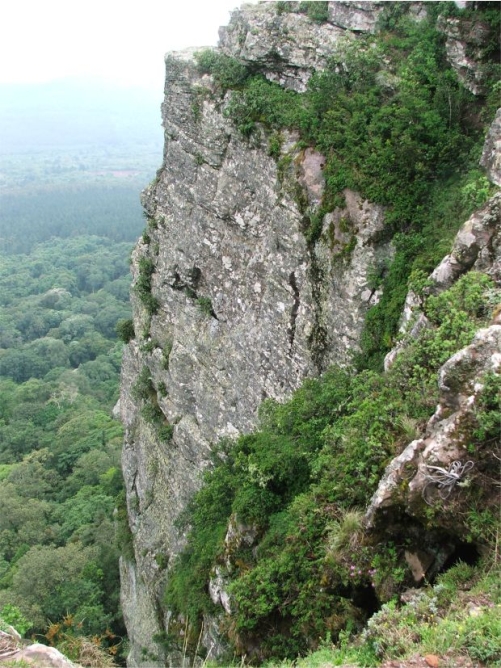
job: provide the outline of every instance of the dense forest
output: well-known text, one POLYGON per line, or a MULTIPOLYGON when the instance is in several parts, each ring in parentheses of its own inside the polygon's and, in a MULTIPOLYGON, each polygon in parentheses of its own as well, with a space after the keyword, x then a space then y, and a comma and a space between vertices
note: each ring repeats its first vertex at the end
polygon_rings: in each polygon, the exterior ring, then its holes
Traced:
POLYGON ((27 255, 3 255, 0 276, 0 492, 2 512, 0 519, 0 615, 28 631, 45 634, 70 615, 73 626, 67 623, 67 631, 104 638, 105 644, 117 645, 125 635, 119 608, 118 542, 114 540, 117 508, 121 503, 122 478, 120 468, 121 424, 110 415, 117 400, 122 344, 116 337, 116 323, 129 317, 129 243, 116 243, 104 237, 86 235, 36 244, 27 255))
POLYGON ((139 191, 152 177, 159 161, 160 139, 157 105, 146 99, 133 102, 131 93, 103 91, 102 87, 65 82, 51 85, 4 87, 0 105, 0 134, 5 133, 0 160, 0 502, 0 617, 24 634, 57 646, 77 660, 85 637, 90 637, 118 661, 125 650, 126 636, 119 606, 118 558, 127 537, 120 458, 122 426, 112 412, 118 398, 122 345, 116 325, 130 319, 129 290, 130 283, 129 258, 133 243, 142 228, 139 191), (78 119, 73 113, 80 103, 78 119))
POLYGON ((83 233, 105 237, 114 242, 132 242, 138 234, 138 222, 141 218, 141 210, 138 193, 139 185, 135 181, 126 185, 96 184, 92 185, 83 183, 67 187, 55 186, 5 194, 0 194, 0 205, 2 213, 0 220, 0 249, 7 253, 29 253, 37 243, 43 242, 52 237, 61 238, 77 237, 83 233))

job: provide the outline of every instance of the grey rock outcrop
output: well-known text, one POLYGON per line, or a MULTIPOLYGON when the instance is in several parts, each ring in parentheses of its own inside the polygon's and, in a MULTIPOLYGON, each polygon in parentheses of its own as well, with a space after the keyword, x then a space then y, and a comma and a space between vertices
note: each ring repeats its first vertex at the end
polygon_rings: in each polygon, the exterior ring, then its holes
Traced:
MULTIPOLYGON (((489 275, 496 283, 501 281, 501 191, 490 198, 482 208, 474 212, 461 228, 455 238, 451 252, 441 262, 429 276, 430 287, 426 289, 431 293, 436 294, 447 289, 463 274, 470 270, 482 271, 489 275)), ((389 370, 399 353, 406 347, 407 341, 415 339, 427 325, 426 316, 422 313, 420 300, 414 292, 410 291, 407 296, 399 332, 403 338, 385 357, 385 370, 389 370)))
MULTIPOLYGON (((316 375, 333 362, 348 364, 357 345, 367 308, 378 298, 369 285, 374 265, 391 256, 392 249, 381 237, 385 211, 350 191, 345 192, 346 205, 325 217, 319 241, 313 246, 305 237, 305 220, 316 212, 323 191, 322 155, 297 149, 292 134, 282 150, 290 156, 291 170, 280 179, 275 160, 268 155, 265 136, 247 141, 224 115, 225 100, 221 100, 210 77, 197 73, 192 50, 167 56, 165 95, 162 111, 165 134, 164 162, 155 182, 143 192, 143 202, 149 221, 147 238, 139 242, 131 258, 134 286, 141 282, 145 265, 151 268, 151 294, 158 302, 158 311, 151 316, 133 289, 133 306, 136 337, 124 350, 120 410, 126 431, 123 458, 129 520, 133 539, 135 560, 122 559, 122 605, 131 643, 130 666, 140 666, 146 655, 151 664, 163 665, 165 659, 153 636, 168 629, 172 621, 161 600, 170 565, 185 541, 175 522, 199 484, 200 472, 208 465, 212 444, 222 438, 232 438, 255 427, 258 407, 265 397, 283 401, 307 376, 316 375), (297 203, 292 184, 300 182, 308 200, 306 213, 297 203), (147 379, 142 398, 137 379, 147 379), (150 417, 156 410, 157 423, 150 417)), ((237 12, 232 26, 269 24, 276 11, 262 5, 237 12)), ((248 59, 265 62, 248 36, 243 48, 231 31, 222 34, 223 50, 241 57, 244 46, 248 59)), ((317 39, 321 27, 301 15, 284 15, 300 22, 305 42, 317 39)), ((284 61, 299 69, 303 62, 284 52, 284 61)), ((306 53, 302 57, 311 72, 319 61, 306 53)), ((340 29, 329 26, 322 28, 336 35, 340 29)), ((266 45, 268 40, 261 34, 259 44, 266 45)), ((214 657, 219 649, 211 639, 214 657)))
POLYGON ((446 50, 448 59, 464 86, 475 95, 479 95, 485 92, 482 62, 483 58, 482 51, 490 31, 489 25, 479 20, 467 20, 455 17, 439 17, 437 27, 446 35, 446 50))
MULTIPOLYGON (((499 462, 494 448, 469 450, 470 442, 460 435, 471 433, 466 427, 474 422, 484 387, 484 380, 487 373, 501 374, 501 325, 494 324, 478 331, 471 344, 457 353, 444 364, 439 373, 440 401, 422 437, 413 441, 389 464, 367 511, 366 518, 369 528, 391 524, 392 516, 398 515, 400 523, 404 522, 401 513, 405 512, 408 518, 416 518, 426 525, 426 508, 434 503, 443 504, 444 508, 455 503, 460 505, 464 484, 469 485, 472 479, 485 477, 485 472, 498 470, 499 462), (454 472, 448 484, 435 482, 437 468, 454 472)), ((495 479, 490 486, 483 478, 481 482, 485 492, 497 503, 498 495, 495 479)), ((443 521, 444 529, 451 531, 451 518, 444 516, 443 521)), ((434 563, 436 571, 443 563, 434 563)), ((457 516, 452 521, 457 523, 457 516)))
POLYGON ((300 2, 289 3, 291 11, 281 11, 278 3, 262 3, 255 5, 247 5, 233 13, 229 25, 220 29, 220 48, 223 53, 237 57, 251 66, 257 67, 271 80, 298 91, 304 91, 311 74, 324 68, 336 45, 343 39, 355 39, 359 33, 373 33, 376 29, 377 19, 384 6, 384 2, 329 2, 327 21, 318 23, 311 21, 306 14, 300 13, 300 2))
POLYGON ((489 178, 496 186, 501 186, 501 108, 497 110, 496 116, 489 129, 480 162, 481 166, 486 169, 489 178))
POLYGON ((297 91, 304 91, 308 80, 313 72, 324 67, 338 40, 347 33, 344 29, 329 23, 316 24, 311 22, 306 15, 286 12, 278 14, 275 3, 263 3, 255 5, 248 5, 232 14, 229 25, 220 29, 220 49, 224 53, 238 57, 245 62, 260 68, 268 78, 297 91))
POLYGON ((375 32, 377 22, 379 15, 384 7, 384 3, 375 1, 355 2, 329 2, 329 22, 339 27, 353 31, 371 33, 375 32))
POLYGON ((481 209, 473 213, 457 234, 450 254, 446 256, 429 277, 435 286, 431 289, 435 292, 444 290, 451 286, 459 276, 471 269, 485 271, 495 279, 500 279, 501 261, 499 243, 501 212, 501 193, 496 193, 481 209))

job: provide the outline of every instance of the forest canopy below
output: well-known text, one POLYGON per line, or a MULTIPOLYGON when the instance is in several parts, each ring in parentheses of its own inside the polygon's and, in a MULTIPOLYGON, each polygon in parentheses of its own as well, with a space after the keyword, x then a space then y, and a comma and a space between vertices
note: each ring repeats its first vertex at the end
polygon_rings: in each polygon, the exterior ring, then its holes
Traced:
MULTIPOLYGON (((64 101, 64 86, 57 85, 43 98, 44 88, 11 87, 0 103, 0 128, 11 133, 0 154, 0 508, 0 618, 14 625, 22 633, 61 647, 71 637, 93 636, 113 653, 121 654, 125 632, 120 610, 118 560, 121 542, 127 538, 120 456, 123 432, 120 422, 111 415, 117 401, 122 347, 116 332, 117 323, 130 320, 129 287, 129 255, 142 228, 139 192, 152 177, 160 159, 161 135, 157 105, 145 100, 128 106, 124 97, 110 95, 93 114, 89 99, 80 109, 79 124, 72 123, 72 110, 81 95, 64 101), (55 103, 60 105, 59 115, 50 115, 55 103), (39 110, 33 104, 33 96, 42 103, 39 110), (120 117, 120 104, 128 110, 120 117)), ((78 660, 78 642, 62 648, 68 656, 78 660)))
POLYGON ((117 507, 121 506, 122 478, 120 467, 122 425, 110 416, 117 399, 122 345, 116 334, 116 322, 130 317, 128 256, 132 245, 88 235, 36 244, 28 255, 2 256, 0 275, 0 494, 0 615, 30 631, 44 634, 70 614, 78 634, 103 636, 107 644, 114 644, 124 633, 119 607, 118 543, 114 540, 117 507))

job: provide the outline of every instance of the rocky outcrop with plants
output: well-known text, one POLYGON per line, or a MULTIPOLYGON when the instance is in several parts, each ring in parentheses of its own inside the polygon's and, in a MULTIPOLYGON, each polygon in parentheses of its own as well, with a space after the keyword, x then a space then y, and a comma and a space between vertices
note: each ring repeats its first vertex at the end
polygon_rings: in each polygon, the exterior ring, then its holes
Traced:
MULTIPOLYGON (((421 585, 460 558, 473 563, 492 554, 497 538, 495 465, 498 460, 500 326, 492 317, 501 298, 499 268, 498 126, 495 122, 498 20, 487 2, 459 8, 453 3, 275 2, 241 8, 221 32, 219 49, 168 54, 166 61, 164 160, 155 180, 142 194, 147 226, 132 256, 134 320, 128 324, 120 406, 126 433, 123 455, 130 537, 121 565, 123 611, 131 641, 130 666, 194 663, 208 657, 223 663, 236 654, 253 662, 296 656, 315 649, 323 637, 343 642, 360 633, 371 616, 407 588, 421 585)), ((367 650, 376 662, 381 656, 369 633, 367 650)))

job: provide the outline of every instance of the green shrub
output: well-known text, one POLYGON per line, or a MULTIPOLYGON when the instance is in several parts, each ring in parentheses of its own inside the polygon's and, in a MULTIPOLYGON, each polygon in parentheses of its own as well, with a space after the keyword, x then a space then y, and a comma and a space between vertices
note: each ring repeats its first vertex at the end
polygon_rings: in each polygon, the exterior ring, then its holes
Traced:
POLYGON ((0 610, 0 630, 6 630, 3 625, 10 625, 23 637, 29 629, 33 627, 33 623, 27 620, 18 607, 10 604, 5 604, 0 610))
POLYGON ((139 400, 147 401, 154 392, 154 387, 149 368, 144 365, 132 389, 132 393, 133 397, 139 400))
POLYGON ((164 369, 167 370, 169 369, 169 360, 173 345, 173 341, 169 339, 165 343, 162 352, 162 364, 164 369))
POLYGON ((246 66, 236 59, 213 50, 208 49, 196 54, 196 60, 198 69, 201 74, 211 74, 216 82, 224 90, 231 88, 236 88, 244 84, 249 75, 249 72, 246 66))
POLYGON ((122 490, 116 498, 116 508, 115 519, 116 523, 115 536, 115 542, 120 555, 129 562, 133 562, 135 559, 133 538, 129 523, 125 494, 125 490, 122 490))
POLYGON ((280 156, 283 142, 283 138, 281 134, 277 132, 272 134, 269 139, 268 144, 268 155, 278 160, 280 156))
POLYGON ((140 300, 150 315, 154 315, 158 311, 160 304, 157 298, 156 298, 151 294, 152 286, 152 275, 155 270, 154 262, 148 258, 142 257, 139 261, 139 272, 134 289, 140 300))
POLYGON ((320 23, 327 22, 329 13, 328 10, 328 2, 318 1, 312 2, 308 1, 299 3, 299 7, 296 3, 284 1, 286 2, 275 2, 278 15, 285 13, 293 13, 297 11, 300 13, 305 14, 313 21, 320 23))
POLYGON ((148 422, 155 424, 162 421, 164 416, 160 408, 156 403, 152 402, 148 402, 142 407, 141 412, 142 417, 148 422))
POLYGON ((275 3, 276 8, 279 15, 283 13, 289 13, 293 11, 293 2, 280 0, 275 3))
POLYGON ((172 439, 174 427, 170 424, 162 424, 157 431, 157 436, 161 442, 168 442, 172 439))
POLYGON ((165 397, 168 393, 166 384, 164 381, 160 381, 158 384, 157 389, 161 396, 165 397))
POLYGON ((135 337, 134 324, 132 319, 123 320, 118 320, 116 327, 117 334, 121 340, 125 343, 129 342, 135 337))
POLYGON ((469 180, 461 189, 461 196, 465 205, 474 208, 480 208, 487 200, 493 191, 493 187, 487 178, 479 172, 478 171, 471 173, 469 180))
POLYGON ((299 7, 299 11, 302 13, 306 13, 311 20, 317 23, 323 23, 327 21, 329 15, 328 6, 328 2, 318 1, 313 2, 300 2, 299 7))
POLYGON ((483 387, 476 405, 475 417, 477 422, 477 426, 473 433, 474 438, 481 443, 494 443, 499 436, 501 429, 501 375, 489 371, 481 380, 483 387))
POLYGON ((197 305, 199 309, 202 314, 208 317, 215 317, 215 314, 212 305, 211 299, 208 297, 198 297, 197 300, 197 305))

